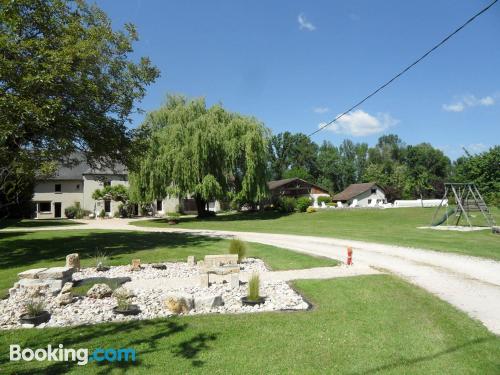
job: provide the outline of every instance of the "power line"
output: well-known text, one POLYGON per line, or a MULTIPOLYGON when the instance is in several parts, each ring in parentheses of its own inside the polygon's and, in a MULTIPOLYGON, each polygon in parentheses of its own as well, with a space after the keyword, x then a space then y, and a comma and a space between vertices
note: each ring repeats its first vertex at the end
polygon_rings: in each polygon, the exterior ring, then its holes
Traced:
POLYGON ((332 120, 327 123, 322 125, 315 131, 308 135, 310 137, 321 131, 335 122, 359 106, 400 77, 416 65, 441 46, 472 22, 478 17, 490 9, 498 0, 494 0, 494 1, 470 18, 463 24, 437 44, 429 50, 419 58, 409 65, 385 83, 372 92, 367 96, 347 110, 336 117, 332 120))

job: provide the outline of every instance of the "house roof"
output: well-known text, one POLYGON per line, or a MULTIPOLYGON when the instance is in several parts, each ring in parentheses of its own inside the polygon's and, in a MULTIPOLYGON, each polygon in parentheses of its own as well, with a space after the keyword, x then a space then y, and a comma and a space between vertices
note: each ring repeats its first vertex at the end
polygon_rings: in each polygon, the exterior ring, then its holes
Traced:
POLYGON ((372 188, 374 186, 379 186, 374 182, 370 182, 368 183, 352 184, 350 185, 344 190, 341 193, 337 194, 333 197, 333 200, 344 201, 350 200, 372 188))
POLYGON ((63 163, 59 164, 58 168, 53 175, 44 179, 49 180, 82 180, 84 175, 124 175, 128 174, 127 170, 125 166, 121 164, 117 164, 112 168, 107 167, 93 168, 88 164, 82 156, 75 157, 81 161, 69 166, 63 163))
POLYGON ((296 181, 301 181, 307 184, 323 191, 328 194, 328 191, 320 186, 316 185, 304 180, 297 177, 293 178, 284 179, 278 180, 270 181, 267 183, 269 190, 274 190, 281 187, 286 185, 291 182, 296 181))

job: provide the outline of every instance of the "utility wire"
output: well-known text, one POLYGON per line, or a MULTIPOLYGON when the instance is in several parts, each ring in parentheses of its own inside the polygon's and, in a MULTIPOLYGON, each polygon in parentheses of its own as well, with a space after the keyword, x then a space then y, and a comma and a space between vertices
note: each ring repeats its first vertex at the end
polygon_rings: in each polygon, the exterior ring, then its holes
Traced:
POLYGON ((347 110, 336 117, 332 120, 327 123, 322 125, 315 131, 308 135, 310 137, 323 130, 327 127, 331 125, 375 95, 389 85, 408 71, 424 59, 433 52, 444 44, 450 39, 478 17, 490 9, 498 0, 494 0, 494 1, 470 18, 463 24, 450 34, 447 36, 440 42, 430 49, 423 55, 405 68, 385 83, 372 92, 367 96, 347 110))

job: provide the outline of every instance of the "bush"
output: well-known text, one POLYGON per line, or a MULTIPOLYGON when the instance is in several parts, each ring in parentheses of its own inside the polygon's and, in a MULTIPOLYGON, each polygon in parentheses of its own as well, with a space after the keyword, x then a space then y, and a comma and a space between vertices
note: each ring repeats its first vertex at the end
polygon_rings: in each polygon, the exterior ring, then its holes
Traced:
POLYGON ((338 205, 334 202, 330 202, 330 203, 325 204, 330 207, 335 207, 338 205))
POLYGON ((321 205, 323 202, 327 205, 332 202, 332 198, 329 196, 319 196, 317 199, 318 204, 321 205))
POLYGON ((297 199, 296 204, 296 210, 299 212, 306 212, 307 208, 311 205, 312 201, 313 200, 309 197, 301 197, 297 199))
POLYGON ((313 207, 308 207, 306 211, 308 213, 313 213, 318 211, 313 207))
POLYGON ((106 214, 104 209, 102 209, 99 214, 98 216, 101 218, 105 218, 106 214))
POLYGON ((90 211, 82 209, 80 205, 80 202, 75 202, 73 206, 67 207, 65 210, 65 216, 69 219, 81 219, 85 217, 86 216, 90 215, 90 211))
POLYGON ((246 243, 238 239, 233 239, 230 241, 229 248, 229 253, 232 254, 237 254, 238 256, 238 262, 242 261, 246 254, 246 243))
POLYGON ((291 197, 281 197, 276 201, 276 206, 280 212, 286 213, 290 213, 295 211, 296 205, 296 199, 291 197))
POLYGON ((34 317, 38 316, 43 312, 45 307, 42 301, 36 300, 30 300, 24 304, 26 313, 28 317, 34 317))
POLYGON ((248 300, 253 301, 257 301, 260 297, 260 279, 258 274, 254 273, 251 277, 248 283, 248 297, 247 295, 248 300))

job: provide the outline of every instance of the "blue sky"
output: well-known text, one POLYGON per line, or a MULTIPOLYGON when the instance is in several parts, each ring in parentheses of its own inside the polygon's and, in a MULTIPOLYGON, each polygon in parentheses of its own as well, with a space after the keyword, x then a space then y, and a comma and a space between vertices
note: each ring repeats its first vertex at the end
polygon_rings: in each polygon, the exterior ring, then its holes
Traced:
MULTIPOLYGON (((220 1, 100 0, 96 4, 109 15, 115 28, 120 28, 126 21, 137 25, 140 40, 135 46, 134 57, 148 55, 161 71, 161 77, 150 87, 141 107, 147 111, 160 107, 167 93, 178 93, 193 97, 204 96, 209 104, 220 102, 229 110, 255 116, 275 133, 286 131, 312 133, 323 121, 328 121, 351 106, 424 52, 489 2, 485 0, 438 0, 413 2, 396 0, 297 1, 220 1)), ((345 138, 372 145, 381 134, 396 133, 409 144, 427 141, 440 148, 453 159, 462 154, 462 145, 477 153, 500 141, 500 2, 494 7, 395 83, 367 102, 337 125, 314 136, 313 140, 319 143, 326 139, 338 145, 345 138)), ((138 114, 130 126, 138 126, 144 117, 138 114)))

